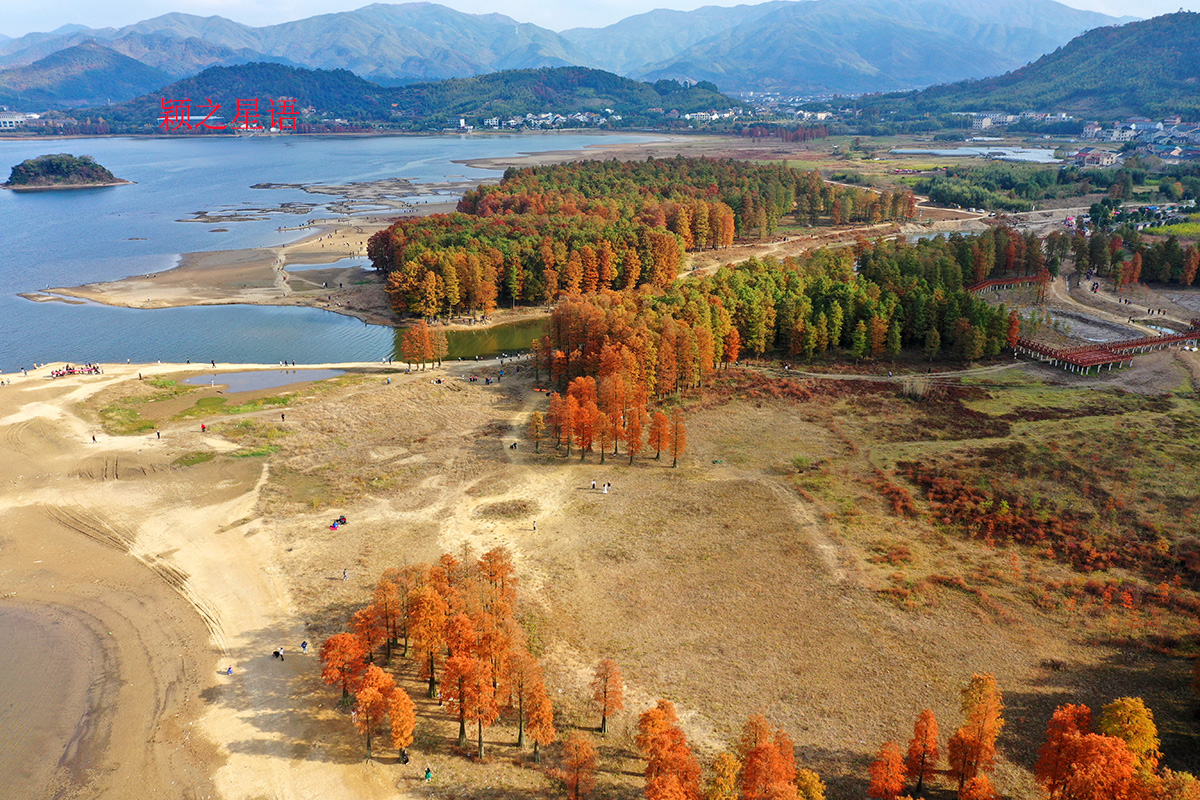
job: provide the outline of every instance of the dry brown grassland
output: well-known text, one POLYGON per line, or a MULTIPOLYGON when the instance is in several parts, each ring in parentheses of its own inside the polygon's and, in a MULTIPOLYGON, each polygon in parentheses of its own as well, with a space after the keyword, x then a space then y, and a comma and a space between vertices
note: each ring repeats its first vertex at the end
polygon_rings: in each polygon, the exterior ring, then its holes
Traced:
MULTIPOLYGON (((795 738, 800 765, 819 770, 834 797, 863 797, 868 763, 885 739, 908 740, 918 711, 930 706, 947 734, 959 723, 958 692, 974 671, 996 674, 1008 707, 996 783, 1007 798, 1040 797, 1030 771, 1050 712, 1062 702, 1101 704, 1121 695, 1142 695, 1157 716, 1169 767, 1200 769, 1188 676, 1195 647, 1195 574, 1173 581, 1159 564, 1083 573, 1046 554, 1045 548, 995 540, 935 513, 903 465, 943 470, 997 499, 1020 494, 1045 518, 1068 513, 1104 546, 1129 535, 1156 536, 1164 553, 1200 535, 1194 501, 1200 409, 1189 383, 1153 397, 1098 385, 1082 390, 1036 368, 937 381, 924 397, 911 397, 901 381, 805 381, 766 366, 728 369, 710 387, 685 393, 690 447, 677 470, 665 459, 567 459, 546 447, 536 456, 521 434, 529 413, 546 403, 526 373, 494 387, 454 379, 436 386, 424 375, 352 375, 288 393, 287 423, 269 406, 202 418, 188 412, 208 390, 141 400, 137 413, 156 424, 209 425, 229 446, 183 469, 202 475, 239 459, 269 464, 256 513, 278 542, 293 607, 313 642, 340 631, 384 568, 503 545, 512 550, 521 582, 521 619, 544 666, 562 731, 599 725, 587 704, 589 670, 603 656, 618 660, 629 684, 629 702, 602 743, 598 796, 637 798, 643 784, 632 736, 638 713, 662 696, 678 704, 689 738, 705 758, 731 746, 748 714, 761 711, 795 738), (1173 602, 1155 602, 1156 585, 1166 582, 1173 602), (351 524, 330 532, 328 519, 346 513, 351 524), (614 486, 608 495, 590 489, 591 479, 614 486), (1132 608, 1119 601, 1131 589, 1132 608)), ((429 765, 438 777, 430 791, 436 797, 556 797, 560 786, 517 748, 510 719, 487 730, 488 758, 479 764, 453 751, 457 724, 421 691, 414 664, 397 657, 392 666, 419 704, 414 763, 402 770, 389 752, 380 758, 404 789, 429 765)), ((345 713, 315 717, 313 724, 348 758, 362 746, 345 713)), ((297 688, 299 705, 329 705, 336 697, 312 669, 297 688)), ((103 394, 92 401, 97 411, 122 401, 103 394)))

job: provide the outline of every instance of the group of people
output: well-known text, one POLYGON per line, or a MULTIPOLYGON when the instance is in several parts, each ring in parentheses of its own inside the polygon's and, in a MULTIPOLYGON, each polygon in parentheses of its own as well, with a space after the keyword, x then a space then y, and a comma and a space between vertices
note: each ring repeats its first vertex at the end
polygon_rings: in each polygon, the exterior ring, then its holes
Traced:
MULTIPOLYGON (((611 482, 605 482, 602 487, 603 494, 608 494, 611 486, 611 482)), ((591 482, 591 489, 594 491, 597 487, 597 482, 593 479, 591 482)))
POLYGON ((343 515, 331 522, 329 529, 332 530, 337 530, 341 526, 347 524, 347 518, 343 515))
POLYGON ((72 375, 101 374, 103 371, 99 365, 87 363, 82 366, 75 366, 67 365, 62 368, 51 371, 50 378, 57 378, 72 375))

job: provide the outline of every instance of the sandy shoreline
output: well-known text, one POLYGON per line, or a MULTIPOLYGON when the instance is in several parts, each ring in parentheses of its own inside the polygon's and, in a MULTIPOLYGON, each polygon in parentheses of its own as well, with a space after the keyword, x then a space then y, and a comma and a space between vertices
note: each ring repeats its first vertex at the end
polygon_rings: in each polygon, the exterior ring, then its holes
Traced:
MULTIPOLYGON (((163 435, 108 436, 80 406, 100 392, 138 383, 139 371, 148 377, 198 373, 200 365, 114 364, 100 374, 49 379, 50 367, 5 376, 0 398, 0 504, 6 522, 0 536, 0 635, 22 646, 1 648, 0 695, 10 699, 0 710, 0 773, 13 797, 115 798, 150 797, 184 800, 214 797, 396 797, 355 774, 340 775, 361 763, 357 758, 332 771, 320 760, 293 766, 285 742, 309 735, 276 717, 296 700, 296 681, 311 681, 315 653, 302 658, 297 645, 308 634, 291 612, 276 542, 255 517, 255 507, 268 470, 262 459, 229 459, 183 473, 174 460, 197 449, 221 452, 234 446, 188 423, 164 424, 163 435), (291 652, 285 666, 263 656, 282 644, 291 652)), ((378 362, 335 365, 358 372, 381 369, 378 362)), ((220 364, 220 370, 274 366, 220 364)))

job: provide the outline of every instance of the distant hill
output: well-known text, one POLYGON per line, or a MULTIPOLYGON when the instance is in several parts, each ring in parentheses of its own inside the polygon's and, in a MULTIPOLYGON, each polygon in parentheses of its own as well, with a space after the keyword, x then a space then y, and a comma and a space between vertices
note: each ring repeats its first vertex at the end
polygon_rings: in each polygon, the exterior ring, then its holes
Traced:
POLYGON ((588 61, 560 34, 498 14, 469 15, 434 3, 375 4, 352 11, 326 14, 256 29, 218 16, 203 17, 179 13, 167 14, 118 29, 85 29, 56 37, 45 34, 30 34, 0 46, 0 64, 26 63, 83 38, 94 38, 127 55, 166 69, 176 55, 174 42, 194 41, 192 54, 174 74, 179 78, 208 66, 261 61, 281 61, 310 68, 351 70, 360 76, 394 85, 424 80, 468 76, 506 69, 583 64, 588 61), (199 48, 200 43, 210 48, 206 53, 199 48))
POLYGON ((50 33, 32 33, 0 44, 0 66, 24 65, 89 39, 180 78, 208 67, 266 61, 326 70, 345 69, 374 82, 390 86, 509 70, 573 65, 597 68, 638 79, 682 78, 711 81, 724 90, 776 90, 802 93, 889 91, 1005 72, 1051 51, 1085 30, 1122 21, 1101 14, 1073 9, 1052 0, 904 0, 771 0, 762 4, 702 8, 687 12, 659 10, 633 16, 605 28, 568 30, 561 34, 499 14, 467 14, 434 3, 374 4, 352 11, 332 13, 264 27, 251 27, 221 17, 171 13, 119 28, 94 29, 69 25, 50 33))
POLYGON ((30 65, 0 70, 0 103, 18 108, 36 108, 102 105, 112 102, 122 102, 165 85, 171 81, 170 75, 90 41, 54 53, 30 65))
POLYGON ((725 89, 855 93, 920 87, 962 78, 991 76, 1015 68, 1053 49, 1085 30, 1119 21, 1105 15, 1073 9, 1052 0, 1007 0, 1003 4, 982 0, 824 0, 780 4, 768 14, 749 19, 729 31, 694 44, 673 57, 632 72, 643 80, 668 77, 710 80, 725 89))
POLYGON ((953 111, 1007 111, 1044 110, 1065 111, 1092 118, 1121 118, 1133 115, 1158 116, 1175 113, 1192 119, 1200 114, 1200 13, 1182 12, 1115 27, 1101 28, 1084 33, 1059 49, 1026 66, 999 77, 932 87, 917 93, 880 98, 871 104, 879 108, 915 113, 953 111))
POLYGON ((633 74, 651 65, 671 59, 691 47, 712 37, 719 37, 742 25, 753 22, 774 11, 794 4, 789 0, 774 0, 754 5, 740 5, 732 7, 708 6, 690 11, 659 9, 629 17, 604 28, 577 28, 562 31, 562 36, 577 46, 593 66, 619 74, 633 74))
POLYGON ((671 80, 649 84, 582 67, 546 68, 504 71, 476 77, 387 88, 361 78, 346 70, 310 70, 274 64, 257 63, 230 67, 214 67, 129 102, 101 110, 111 125, 152 131, 160 118, 161 99, 208 98, 223 105, 219 113, 228 122, 238 99, 262 98, 261 108, 266 108, 266 98, 295 97, 297 108, 315 107, 319 116, 342 118, 351 121, 386 121, 413 128, 438 127, 465 117, 477 124, 482 117, 611 110, 634 121, 647 119, 647 109, 658 107, 686 112, 734 107, 742 104, 717 92, 711 83, 685 86, 671 80))

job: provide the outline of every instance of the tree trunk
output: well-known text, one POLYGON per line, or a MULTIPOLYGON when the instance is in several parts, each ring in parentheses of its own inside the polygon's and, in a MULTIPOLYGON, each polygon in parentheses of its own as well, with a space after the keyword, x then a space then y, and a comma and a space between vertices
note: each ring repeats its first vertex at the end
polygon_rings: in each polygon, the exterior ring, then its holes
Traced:
POLYGON ((465 709, 460 698, 459 725, 458 746, 465 749, 468 742, 465 724, 465 709))
POLYGON ((677 454, 673 459, 672 467, 677 469, 677 454))
POLYGON ((600 734, 607 734, 608 729, 607 722, 607 715, 602 713, 602 720, 600 728, 600 734))
POLYGON ((437 694, 437 686, 435 676, 434 654, 433 656, 432 646, 430 650, 429 661, 428 696, 431 699, 436 698, 437 694))
POLYGON ((605 463, 606 447, 601 448, 600 464, 602 465, 605 463))
POLYGON ((633 451, 630 451, 629 464, 631 467, 634 461, 634 455, 633 451))
POLYGON ((535 763, 541 763, 541 757, 539 743, 535 740, 534 744, 533 753, 533 758, 535 763))
POLYGON ((523 749, 525 746, 525 725, 523 707, 523 702, 518 701, 518 733, 516 745, 519 748, 523 749))
POLYGON ((477 719, 477 757, 481 762, 484 757, 484 748, 482 732, 483 728, 482 723, 482 719, 477 719))

